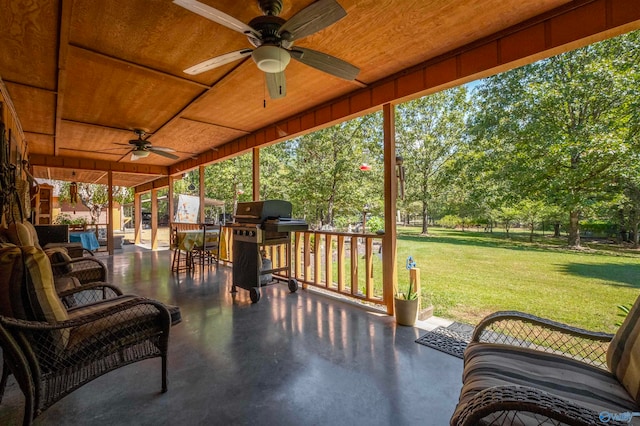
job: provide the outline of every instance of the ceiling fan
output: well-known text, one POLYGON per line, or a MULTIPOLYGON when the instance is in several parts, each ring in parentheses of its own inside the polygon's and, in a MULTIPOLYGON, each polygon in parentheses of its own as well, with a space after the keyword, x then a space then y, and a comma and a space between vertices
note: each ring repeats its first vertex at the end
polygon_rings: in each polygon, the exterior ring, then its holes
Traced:
POLYGON ((117 145, 129 146, 133 146, 130 151, 131 153, 131 160, 134 161, 139 159, 148 157, 151 152, 174 160, 179 159, 179 157, 171 153, 176 151, 172 148, 152 146, 151 142, 144 139, 143 138, 146 133, 144 130, 139 129, 135 129, 134 132, 139 138, 135 139, 129 140, 128 144, 119 144, 117 145))
POLYGON ((212 7, 195 0, 172 0, 176 4, 219 24, 246 35, 248 40, 256 49, 243 49, 227 53, 202 62, 184 70, 185 74, 196 75, 251 55, 258 68, 265 73, 267 87, 272 100, 286 96, 286 84, 284 71, 291 58, 324 72, 348 80, 354 80, 360 70, 352 64, 327 54, 307 48, 293 47, 295 41, 315 33, 331 25, 346 16, 346 11, 334 0, 318 0, 286 20, 278 16, 282 8, 282 0, 257 0, 260 8, 264 14, 251 20, 248 25, 212 7))

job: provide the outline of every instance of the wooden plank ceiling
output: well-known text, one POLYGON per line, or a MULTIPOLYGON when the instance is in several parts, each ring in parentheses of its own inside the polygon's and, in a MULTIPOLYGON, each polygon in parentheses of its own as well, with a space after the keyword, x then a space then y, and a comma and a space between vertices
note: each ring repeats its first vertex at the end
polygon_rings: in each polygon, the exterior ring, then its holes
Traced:
MULTIPOLYGON (((337 0, 348 13, 345 19, 295 44, 332 54, 361 68, 356 81, 341 80, 294 61, 287 68, 287 97, 271 101, 266 93, 263 75, 249 58, 194 76, 184 75, 183 70, 206 59, 235 50, 251 47, 244 36, 190 12, 168 0, 40 0, 36 2, 0 0, 0 76, 5 82, 22 123, 31 154, 131 162, 127 141, 135 138, 132 129, 143 129, 151 134, 149 139, 154 145, 173 148, 181 159, 173 160, 152 154, 136 163, 167 166, 204 154, 226 143, 264 127, 360 89, 389 76, 563 5, 568 0, 483 0, 337 0)), ((261 13, 255 0, 201 0, 245 23, 261 13)), ((310 4, 313 0, 285 0, 280 16, 286 19, 310 4)), ((149 180, 149 175, 114 173, 115 184, 135 185, 149 180)), ((38 166, 35 171, 38 177, 68 179, 71 173, 38 166)), ((106 180, 104 173, 84 170, 81 175, 89 181, 106 180)))

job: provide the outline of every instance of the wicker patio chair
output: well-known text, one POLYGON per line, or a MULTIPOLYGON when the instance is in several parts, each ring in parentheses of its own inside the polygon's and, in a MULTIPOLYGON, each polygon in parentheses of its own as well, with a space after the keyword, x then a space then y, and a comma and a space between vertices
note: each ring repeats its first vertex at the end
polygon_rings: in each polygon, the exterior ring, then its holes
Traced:
MULTIPOLYGON (((167 352, 170 326, 180 320, 178 308, 166 306, 159 302, 132 295, 121 295, 67 309, 56 293, 49 259, 42 250, 34 247, 2 246, 0 250, 0 267, 4 273, 0 275, 0 344, 2 348, 4 364, 0 388, 0 402, 3 395, 9 374, 13 374, 25 398, 23 425, 29 425, 39 415, 54 403, 83 385, 108 372, 131 363, 155 357, 161 357, 161 388, 164 393, 167 389, 167 352)), ((63 298, 88 291, 85 286, 63 290, 63 298)), ((100 291, 109 292, 112 288, 108 287, 100 291)))
POLYGON ((88 256, 76 258, 71 258, 68 254, 66 248, 57 248, 53 249, 44 249, 51 262, 55 279, 67 277, 75 277, 81 284, 85 284, 98 281, 103 282, 108 282, 108 275, 106 266, 102 261, 95 257, 88 256))
POLYGON ((640 389, 640 296, 616 335, 584 330, 520 312, 499 312, 488 316, 478 324, 464 355, 463 385, 457 407, 450 421, 450 425, 604 425, 640 424, 640 389))
MULTIPOLYGON (((44 249, 53 264, 53 271, 55 278, 68 277, 76 277, 81 284, 99 281, 104 282, 108 282, 107 269, 103 262, 96 258, 90 250, 83 249, 89 255, 81 257, 73 258, 69 256, 67 247, 61 246, 55 246, 44 249)), ((18 246, 34 246, 41 249, 37 232, 34 226, 28 221, 10 223, 8 228, 0 230, 0 234, 12 243, 18 246)))

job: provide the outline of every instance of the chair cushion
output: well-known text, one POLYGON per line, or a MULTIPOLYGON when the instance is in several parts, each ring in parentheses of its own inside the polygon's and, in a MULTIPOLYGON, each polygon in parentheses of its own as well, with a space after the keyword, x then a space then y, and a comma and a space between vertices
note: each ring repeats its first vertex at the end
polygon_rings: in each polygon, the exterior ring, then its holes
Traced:
POLYGON ((634 305, 628 314, 625 320, 612 340, 609 346, 607 354, 607 363, 610 370, 623 385, 639 405, 640 403, 640 298, 639 296, 634 305))
MULTIPOLYGON (((54 283, 53 275, 50 262, 44 251, 32 246, 21 247, 24 264, 27 272, 26 287, 31 309, 36 320, 51 323, 55 323, 67 320, 68 318, 67 312, 57 294, 54 283)), ((58 349, 63 349, 66 345, 68 341, 68 331, 64 331, 59 333, 54 333, 54 343, 58 349)))
POLYGON ((490 387, 516 385, 533 387, 597 412, 606 411, 616 413, 640 410, 636 404, 613 374, 605 370, 559 355, 541 352, 533 349, 486 343, 470 343, 465 352, 465 365, 463 373, 463 385, 458 406, 453 418, 458 416, 471 398, 479 392, 490 387))
POLYGON ((25 301, 27 300, 24 294, 23 278, 24 268, 21 249, 13 244, 6 244, 2 243, 0 247, 0 280, 0 315, 21 319, 28 319, 25 308, 25 301))
POLYGON ((32 235, 28 228, 22 223, 18 222, 14 222, 9 225, 7 230, 7 234, 11 242, 12 243, 18 246, 36 246, 32 235))
POLYGON ((33 245, 37 248, 41 249, 42 247, 40 246, 39 239, 37 232, 33 224, 26 220, 21 223, 25 228, 26 228, 30 235, 33 242, 33 245))
POLYGON ((68 253, 66 249, 62 247, 57 247, 53 248, 48 248, 44 249, 51 263, 54 276, 63 275, 72 272, 73 268, 71 264, 67 263, 72 260, 68 253))

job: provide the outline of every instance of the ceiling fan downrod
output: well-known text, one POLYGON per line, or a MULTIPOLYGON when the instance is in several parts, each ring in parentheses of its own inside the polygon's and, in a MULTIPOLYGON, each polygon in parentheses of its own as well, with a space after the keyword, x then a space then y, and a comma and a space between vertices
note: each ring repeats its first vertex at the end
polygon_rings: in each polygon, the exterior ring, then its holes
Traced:
POLYGON ((282 9, 282 0, 258 0, 258 4, 264 15, 271 16, 278 16, 282 9))

